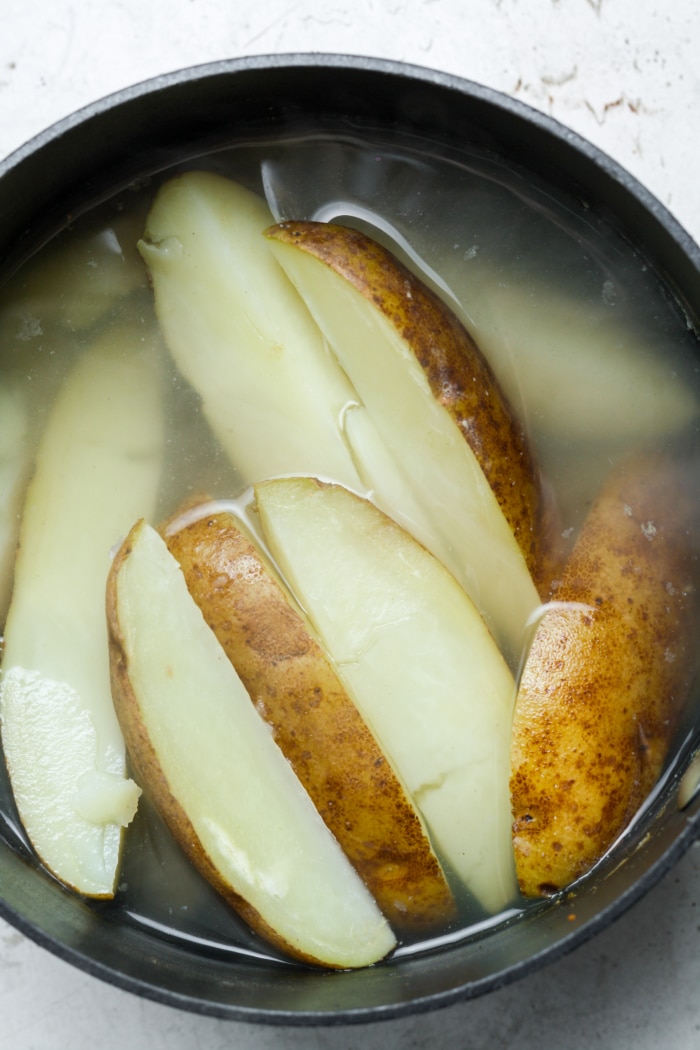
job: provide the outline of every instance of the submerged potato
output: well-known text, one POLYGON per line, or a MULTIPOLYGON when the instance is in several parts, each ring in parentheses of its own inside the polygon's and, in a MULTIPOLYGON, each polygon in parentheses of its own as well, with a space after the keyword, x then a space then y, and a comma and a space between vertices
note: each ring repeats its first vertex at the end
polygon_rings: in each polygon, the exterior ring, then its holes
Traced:
POLYGON ((108 580, 107 598, 112 684, 115 705, 137 776, 189 859, 255 930, 283 951, 305 961, 336 968, 367 966, 386 956, 396 944, 389 925, 319 815, 258 713, 230 662, 189 593, 179 566, 156 531, 141 521, 132 530, 116 558, 108 580))
POLYGON ((157 191, 139 248, 150 275, 161 330, 177 368, 201 396, 203 412, 245 486, 267 476, 303 470, 331 477, 356 487, 361 484, 338 422, 347 404, 356 399, 352 387, 323 342, 322 336, 261 234, 273 219, 263 198, 231 180, 210 172, 191 171, 171 178, 157 191))
POLYGON ((355 448, 360 473, 381 507, 409 529, 451 570, 470 595, 513 660, 517 658, 523 639, 523 626, 538 603, 542 569, 542 503, 539 481, 523 432, 478 346, 447 306, 381 246, 357 230, 319 222, 284 222, 266 231, 273 252, 295 284, 355 388, 373 424, 395 462, 382 472, 382 461, 355 448), (396 469, 409 483, 428 520, 427 528, 418 527, 386 496, 396 469))
POLYGON ((488 911, 498 911, 514 897, 515 890, 508 791, 509 746, 514 684, 504 660, 472 602, 446 569, 407 533, 370 502, 337 485, 325 484, 311 478, 272 479, 255 486, 255 497, 263 534, 274 558, 368 724, 403 779, 427 825, 439 856, 488 911))
POLYGON ((524 407, 532 430, 559 443, 599 441, 598 454, 605 445, 630 448, 636 443, 680 431, 699 416, 700 401, 680 363, 674 333, 651 328, 625 313, 624 296, 630 292, 622 286, 623 302, 606 301, 606 290, 614 296, 617 289, 606 289, 602 274, 599 300, 575 295, 535 276, 519 260, 511 266, 491 267, 474 260, 454 275, 454 287, 471 318, 478 324, 480 343, 512 404, 524 407))
POLYGON ((16 346, 15 354, 22 346, 26 353, 28 343, 42 341, 48 334, 62 328, 71 333, 82 333, 102 319, 122 300, 146 285, 146 277, 135 245, 143 222, 142 210, 136 210, 112 213, 106 225, 96 229, 83 228, 79 234, 65 233, 59 236, 38 256, 35 265, 20 270, 0 291, 0 340, 5 347, 16 346))
POLYGON ((8 384, 0 388, 0 622, 5 622, 10 599, 21 516, 22 502, 31 464, 29 413, 28 399, 19 383, 8 384))
POLYGON ((112 707, 103 594, 112 550, 138 515, 154 513, 161 475, 164 435, 155 332, 125 324, 110 329, 89 346, 63 385, 44 429, 24 507, 14 585, 5 631, 0 704, 3 749, 20 818, 42 862, 62 881, 84 895, 107 897, 113 895, 119 864, 123 827, 133 816, 139 791, 127 777, 124 742, 112 707))
POLYGON ((516 703, 513 729, 511 785, 516 865, 521 889, 526 896, 546 895, 561 889, 589 870, 625 828, 659 777, 700 663, 696 639, 700 616, 700 576, 696 552, 698 520, 696 468, 683 469, 666 457, 638 457, 622 465, 594 505, 578 539, 553 602, 544 607, 522 675, 516 703))
POLYGON ((455 917, 455 903, 421 820, 404 787, 327 658, 294 605, 271 564, 244 533, 234 515, 211 504, 174 519, 163 531, 169 550, 179 562, 189 590, 230 659, 262 718, 272 727, 274 738, 297 774, 323 818, 394 928, 425 933, 455 917))

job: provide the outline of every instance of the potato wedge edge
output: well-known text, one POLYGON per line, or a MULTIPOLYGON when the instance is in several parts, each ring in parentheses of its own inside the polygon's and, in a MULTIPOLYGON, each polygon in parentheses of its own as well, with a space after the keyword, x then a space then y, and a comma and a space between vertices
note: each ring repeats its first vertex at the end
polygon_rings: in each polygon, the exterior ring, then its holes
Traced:
POLYGON ((445 927, 455 916, 455 902, 422 822, 395 770, 376 740, 265 554, 253 543, 240 519, 213 503, 181 518, 176 517, 161 529, 169 549, 181 566, 189 590, 234 666, 262 718, 271 726, 275 739, 329 827, 395 930, 419 934, 445 927))
POLYGON ((298 959, 337 969, 369 965, 389 954, 396 942, 388 923, 336 843, 252 705, 244 687, 187 590, 181 571, 156 531, 142 521, 133 528, 114 561, 108 583, 107 604, 113 689, 116 708, 137 775, 174 835, 196 867, 264 938, 298 959))
POLYGON ((527 897, 554 894, 591 870, 629 823, 652 789, 663 768, 700 665, 694 637, 700 624, 700 576, 693 538, 697 534, 698 514, 686 471, 698 469, 660 456, 636 455, 616 470, 592 509, 572 553, 553 602, 545 606, 522 674, 513 723, 511 788, 516 862, 521 890, 527 897))

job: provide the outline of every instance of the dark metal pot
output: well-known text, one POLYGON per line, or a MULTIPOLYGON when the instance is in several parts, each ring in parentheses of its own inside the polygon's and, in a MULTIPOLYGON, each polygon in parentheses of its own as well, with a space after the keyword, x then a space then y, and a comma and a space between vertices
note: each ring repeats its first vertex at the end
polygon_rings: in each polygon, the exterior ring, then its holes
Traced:
MULTIPOLYGON (((67 217, 146 172, 164 167, 187 146, 195 154, 227 142, 269 135, 310 118, 322 124, 423 135, 448 149, 466 142, 512 160, 544 181, 586 201, 589 207, 611 222, 645 257, 692 320, 700 310, 700 251, 664 208, 615 163, 552 120, 493 91, 446 75, 377 60, 328 56, 279 56, 228 61, 167 75, 115 94, 64 120, 27 144, 0 165, 0 260, 8 272, 65 222, 67 217)), ((29 937, 85 971, 138 994, 195 1012, 242 1020, 286 1024, 325 1024, 370 1021, 433 1009, 482 994, 528 974, 592 937, 640 898, 680 858, 700 830, 700 798, 680 812, 674 802, 682 765, 667 780, 659 797, 618 852, 577 893, 574 907, 546 904, 471 939, 363 971, 333 974, 188 948, 112 918, 108 909, 92 906, 63 890, 0 828, 0 914, 29 937)))

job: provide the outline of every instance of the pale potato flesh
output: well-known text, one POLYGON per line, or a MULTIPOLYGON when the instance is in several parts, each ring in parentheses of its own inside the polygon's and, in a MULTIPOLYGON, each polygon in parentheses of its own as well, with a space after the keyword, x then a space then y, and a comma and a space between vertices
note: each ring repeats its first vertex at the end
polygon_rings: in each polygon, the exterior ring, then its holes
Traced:
POLYGON ((565 442, 598 440, 603 444, 627 445, 677 432, 699 416, 700 404, 688 380, 677 368, 678 351, 667 333, 646 330, 629 318, 620 317, 620 307, 603 301, 603 287, 597 303, 545 284, 524 270, 484 266, 475 259, 452 275, 450 283, 479 332, 479 342, 513 405, 526 416, 529 429, 565 442))
POLYGON ((416 537, 430 540, 432 552, 445 564, 449 562, 451 555, 450 549, 442 543, 432 526, 430 511, 421 495, 415 489, 410 467, 401 457, 392 453, 377 431, 366 408, 359 404, 350 407, 343 416, 343 431, 359 474, 364 479, 370 496, 379 505, 400 525, 416 537))
POLYGON ((136 248, 136 243, 144 217, 140 208, 112 216, 108 226, 82 233, 78 238, 72 233, 57 238, 43 250, 36 263, 29 268, 23 268, 0 290, 0 339, 4 345, 18 339, 26 344, 41 337, 45 338, 59 326, 70 332, 82 332, 96 323, 122 299, 147 286, 146 276, 136 248))
POLYGON ((700 753, 695 753, 682 778, 678 789, 677 804, 679 809, 685 808, 692 800, 695 796, 700 785, 700 753))
POLYGON ((553 894, 589 871, 624 830, 660 776, 700 663, 696 639, 700 620, 700 578, 694 546, 699 522, 695 468, 681 469, 672 459, 640 456, 621 465, 594 505, 572 552, 554 601, 544 607, 522 675, 514 713, 511 786, 516 864, 521 890, 527 897, 553 894))
MULTIPOLYGON (((446 306, 380 246, 355 230, 322 223, 288 222, 266 231, 273 251, 299 291, 351 381, 389 453, 402 466, 418 502, 423 506, 426 524, 418 522, 414 535, 453 573, 472 598, 514 665, 524 642, 524 625, 540 600, 533 578, 540 580, 542 511, 538 479, 520 428, 478 348, 446 306)), ((366 456, 361 462, 361 473, 376 502, 395 519, 403 513, 391 501, 391 480, 382 469, 382 461, 366 456)))
POLYGON ((452 576, 414 539, 369 502, 342 488, 306 478, 270 480, 255 486, 256 504, 265 538, 276 561, 369 725, 405 782, 427 824, 439 855, 489 912, 503 908, 515 895, 508 786, 509 746, 514 688, 513 678, 476 609, 452 576))
POLYGON ((455 915, 455 902, 420 817, 408 794, 267 557, 251 540, 240 520, 220 504, 210 503, 175 516, 162 531, 169 549, 181 566, 188 588, 237 671, 261 717, 270 725, 275 739, 327 824, 395 930, 424 934, 446 925, 455 915))
POLYGON ((107 599, 113 692, 136 774, 192 862, 235 907, 252 927, 284 950, 301 959, 332 967, 356 967, 375 963, 393 949, 395 941, 389 925, 326 826, 253 705, 238 675, 189 593, 181 570, 156 531, 142 522, 134 527, 115 561, 108 583, 107 599))
POLYGON ((139 247, 150 274, 160 326, 177 367, 200 394, 205 415, 245 486, 270 475, 302 471, 321 474, 354 486, 361 485, 340 429, 341 413, 357 398, 299 297, 272 254, 261 232, 273 220, 264 200, 233 181, 211 173, 190 171, 167 182, 157 194, 139 247))
POLYGON ((0 622, 5 622, 10 598, 21 515, 21 507, 31 462, 29 439, 29 409, 25 393, 18 384, 7 383, 0 390, 0 622))
POLYGON ((84 895, 107 897, 113 894, 123 830, 134 812, 139 789, 126 778, 125 747, 111 700, 104 599, 111 550, 129 530, 135 516, 154 513, 159 486, 163 448, 163 426, 153 332, 144 344, 144 329, 112 328, 87 349, 62 388, 43 433, 24 510, 12 598, 5 631, 0 708, 3 748, 20 817, 40 860, 61 880, 84 895))

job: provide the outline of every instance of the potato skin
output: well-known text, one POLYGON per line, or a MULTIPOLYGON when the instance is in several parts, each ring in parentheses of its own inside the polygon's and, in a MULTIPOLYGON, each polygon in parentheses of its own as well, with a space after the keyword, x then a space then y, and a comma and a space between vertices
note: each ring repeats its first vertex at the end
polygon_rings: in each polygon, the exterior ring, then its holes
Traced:
POLYGON ((330 223, 307 221, 286 221, 268 229, 265 235, 284 243, 297 244, 340 274, 388 318, 413 351, 426 376, 434 397, 451 415, 477 459, 516 538, 529 569, 541 593, 546 586, 542 566, 542 496, 538 474, 525 435, 494 374, 472 336, 442 300, 382 246, 359 231, 330 223))
POLYGON ((417 935, 448 923, 455 915, 455 901, 419 818, 374 737, 297 610, 293 608, 268 561, 240 529, 233 515, 225 511, 194 518, 190 509, 186 526, 177 527, 177 517, 161 530, 170 551, 182 568, 187 586, 246 687, 258 711, 271 727, 275 739, 330 829, 395 930, 417 935))
POLYGON ((131 684, 128 664, 120 622, 117 595, 117 578, 122 564, 132 551, 132 539, 142 523, 138 522, 123 542, 112 563, 106 586, 106 613, 108 629, 111 685, 114 706, 124 737, 130 763, 136 780, 150 798, 164 822, 190 862, 209 883, 234 909, 248 925, 266 941, 287 955, 313 965, 318 965, 318 961, 289 944, 244 897, 240 896, 212 863, 185 811, 173 794, 141 717, 139 705, 131 684))
POLYGON ((516 868, 522 894, 533 897, 554 894, 588 871, 598 861, 633 817, 661 773, 699 665, 696 637, 700 616, 700 577, 697 554, 697 467, 689 474, 685 465, 662 458, 642 456, 624 464, 601 493, 582 529, 552 603, 545 606, 521 677, 513 724, 511 791, 516 868))

